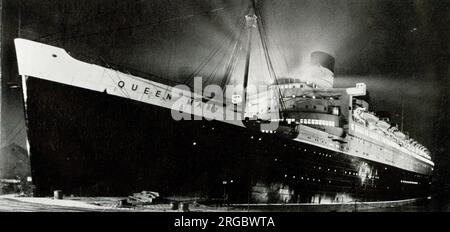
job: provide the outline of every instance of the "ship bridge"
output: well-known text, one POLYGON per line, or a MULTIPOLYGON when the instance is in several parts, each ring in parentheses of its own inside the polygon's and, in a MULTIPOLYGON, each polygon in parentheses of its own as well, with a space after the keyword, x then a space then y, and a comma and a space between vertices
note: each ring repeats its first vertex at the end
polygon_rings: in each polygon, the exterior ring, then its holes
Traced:
POLYGON ((348 102, 348 97, 346 96, 345 89, 331 89, 319 88, 314 84, 303 82, 298 83, 276 86, 280 89, 284 104, 283 116, 290 119, 294 120, 299 123, 322 130, 335 135, 342 136, 344 124, 347 124, 345 106, 348 102))
POLYGON ((248 117, 254 117, 267 120, 284 120, 292 123, 305 125, 309 127, 315 128, 336 136, 344 137, 346 128, 348 128, 349 118, 353 103, 353 96, 364 96, 366 92, 366 86, 362 83, 358 83, 354 88, 333 88, 334 71, 334 58, 328 54, 321 52, 314 52, 311 56, 311 64, 300 73, 299 77, 286 77, 278 78, 275 83, 269 86, 267 91, 254 96, 250 96, 249 99, 246 113, 248 117))

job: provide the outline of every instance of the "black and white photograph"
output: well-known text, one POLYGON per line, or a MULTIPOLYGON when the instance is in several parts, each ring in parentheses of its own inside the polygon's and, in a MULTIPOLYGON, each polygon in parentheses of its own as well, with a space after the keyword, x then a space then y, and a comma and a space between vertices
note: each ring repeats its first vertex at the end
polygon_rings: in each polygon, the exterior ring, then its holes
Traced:
POLYGON ((280 222, 268 216, 203 219, 188 218, 195 212, 220 213, 287 212, 450 212, 450 127, 449 108, 450 80, 450 1, 445 0, 0 0, 0 97, 0 212, 177 212, 179 219, 170 222, 171 229, 193 227, 203 229, 218 226, 251 226, 277 227, 280 222))

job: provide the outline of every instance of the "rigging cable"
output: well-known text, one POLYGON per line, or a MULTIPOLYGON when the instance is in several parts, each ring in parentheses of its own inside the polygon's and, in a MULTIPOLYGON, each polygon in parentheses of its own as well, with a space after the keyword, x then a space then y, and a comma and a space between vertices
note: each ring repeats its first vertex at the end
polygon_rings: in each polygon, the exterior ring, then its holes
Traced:
MULTIPOLYGON (((213 59, 225 46, 227 44, 226 41, 232 41, 233 33, 231 32, 229 32, 227 36, 223 38, 224 39, 220 42, 220 46, 217 47, 210 52, 210 53, 196 69, 190 74, 189 78, 185 81, 183 82, 186 84, 190 83, 194 77, 208 65, 213 59)), ((239 18, 238 21, 239 23, 238 28, 243 23, 239 18)), ((210 78, 209 76, 208 79, 210 78)))
POLYGON ((8 144, 12 143, 23 130, 25 128, 25 124, 21 125, 21 126, 20 130, 17 131, 13 137, 9 139, 8 144))
POLYGON ((155 23, 155 22, 144 23, 131 26, 122 27, 116 28, 100 31, 93 32, 70 36, 68 36, 56 38, 52 40, 48 40, 49 42, 71 39, 83 38, 88 37, 100 35, 107 34, 115 32, 124 31, 134 29, 139 29, 157 26, 160 25, 174 21, 187 19, 206 14, 215 13, 221 10, 232 8, 236 7, 237 3, 236 5, 232 5, 227 7, 223 7, 217 8, 210 10, 201 12, 197 14, 192 14, 175 17, 161 20, 160 21, 155 23))
POLYGON ((227 68, 225 72, 224 77, 221 83, 220 87, 225 91, 226 85, 229 81, 231 78, 231 76, 234 71, 236 67, 237 62, 239 57, 239 53, 238 52, 241 48, 241 40, 245 27, 241 27, 238 38, 235 43, 229 60, 227 64, 227 68))
POLYGON ((23 129, 24 125, 25 127, 24 119, 22 118, 20 118, 15 125, 8 135, 5 136, 5 141, 7 141, 6 143, 1 145, 2 148, 8 144, 10 144, 18 135, 23 129), (17 129, 20 127, 20 128, 18 131, 17 129))
MULTIPOLYGON (((284 64, 286 67, 286 72, 287 76, 290 76, 289 67, 287 60, 288 60, 285 54, 286 53, 281 52, 281 49, 279 45, 280 44, 274 43, 276 48, 277 49, 279 54, 282 58, 284 62, 284 64)), ((281 40, 281 37, 279 36, 279 40, 281 40)), ((280 34, 276 33, 278 35, 280 34)))
MULTIPOLYGON (((185 15, 166 19, 161 20, 155 23, 154 22, 148 23, 139 24, 131 26, 123 27, 101 31, 76 35, 69 36, 65 36, 51 40, 47 41, 58 41, 62 39, 70 39, 81 38, 99 35, 115 32, 126 30, 136 29, 143 28, 152 27, 166 23, 179 20, 187 19, 206 14, 211 14, 227 9, 234 8, 241 5, 239 4, 235 4, 225 7, 220 7, 205 11, 194 14, 185 15)), ((211 52, 200 65, 191 75, 189 79, 181 83, 185 84, 191 81, 195 74, 202 70, 208 63, 220 50, 226 43, 225 42, 226 39, 232 36, 231 32, 228 37, 224 38, 224 42, 220 44, 223 45, 222 46, 212 51, 211 52)), ((85 23, 78 23, 74 25, 70 25, 66 28, 77 27, 85 23)), ((42 40, 45 37, 51 36, 59 33, 49 34, 38 39, 42 40)), ((110 12, 102 15, 108 16, 110 12)), ((88 22, 92 20, 87 20, 84 22, 88 22)), ((106 62, 103 60, 104 64, 106 62)))
MULTIPOLYGON (((233 55, 234 56, 235 55, 234 52, 235 49, 237 44, 238 44, 241 39, 241 37, 242 33, 240 31, 239 36, 236 41, 236 43, 232 44, 231 45, 232 49, 231 56, 229 61, 231 61, 233 55)), ((222 80, 226 80, 228 79, 226 75, 228 74, 226 73, 229 68, 230 62, 226 63, 224 67, 225 67, 225 72, 222 80)), ((244 30, 243 29, 244 24, 242 20, 239 21, 242 22, 240 25, 242 29, 240 30, 244 30)), ((218 66, 216 66, 216 70, 214 72, 214 77, 215 77, 218 70, 218 66)), ((226 52, 223 56, 223 58, 224 60, 226 56, 226 52)))
MULTIPOLYGON (((259 21, 258 19, 260 26, 259 32, 263 48, 265 52, 264 51, 269 72, 269 73, 273 78, 275 82, 276 85, 279 85, 278 80, 271 60, 269 55, 269 51, 267 45, 266 37, 265 33, 264 24, 262 19, 261 16, 259 21)), ((278 87, 278 99, 280 104, 281 112, 285 112, 285 107, 284 102, 282 98, 282 94, 280 89, 278 87)), ((259 16, 259 11, 256 7, 254 11, 257 12, 259 16)))

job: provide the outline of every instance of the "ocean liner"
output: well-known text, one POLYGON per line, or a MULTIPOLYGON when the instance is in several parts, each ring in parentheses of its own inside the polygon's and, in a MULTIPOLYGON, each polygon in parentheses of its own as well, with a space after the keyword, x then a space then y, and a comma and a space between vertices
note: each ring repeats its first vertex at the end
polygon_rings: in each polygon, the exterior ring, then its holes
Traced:
MULTIPOLYGON (((214 88, 196 90, 151 78, 140 77, 120 70, 80 61, 70 56, 64 49, 20 38, 15 40, 18 68, 22 81, 27 125, 28 149, 31 158, 32 176, 37 195, 47 195, 57 188, 67 194, 120 196, 143 190, 157 191, 163 196, 185 196, 206 199, 221 199, 236 203, 322 203, 391 200, 428 197, 434 164, 427 149, 384 119, 369 111, 369 105, 364 82, 348 88, 333 88, 335 58, 324 52, 312 52, 310 66, 297 77, 279 77, 274 73, 269 56, 266 56, 269 72, 275 80, 257 93, 249 92, 248 71, 252 34, 260 30, 259 19, 252 10, 244 17, 248 41, 242 89, 226 94, 214 88)), ((231 57, 228 68, 235 68, 236 59, 231 57)), ((261 40, 266 51, 268 46, 261 40)))

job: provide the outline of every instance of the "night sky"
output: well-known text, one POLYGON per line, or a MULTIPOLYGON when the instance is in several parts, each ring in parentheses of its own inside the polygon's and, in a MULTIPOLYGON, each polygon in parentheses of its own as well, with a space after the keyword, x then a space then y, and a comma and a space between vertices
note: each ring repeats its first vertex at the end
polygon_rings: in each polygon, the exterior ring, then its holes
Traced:
MULTIPOLYGON (((301 66, 307 62, 311 51, 320 50, 330 53, 336 58, 335 73, 335 87, 353 86, 356 82, 366 82, 370 94, 372 111, 389 111, 393 123, 400 124, 403 101, 404 130, 431 150, 438 171, 436 177, 440 184, 450 182, 450 160, 446 152, 450 146, 449 135, 448 96, 450 68, 449 48, 450 14, 450 0, 419 1, 355 0, 260 0, 257 5, 267 33, 269 51, 274 61, 275 69, 280 76, 295 76, 301 66)), ((11 3, 10 18, 11 26, 20 25, 20 36, 29 39, 62 47, 78 58, 89 62, 101 59, 113 64, 119 64, 178 82, 184 82, 215 48, 220 48, 215 57, 197 74, 209 78, 207 83, 221 83, 221 70, 214 72, 215 68, 224 66, 223 60, 229 56, 233 42, 238 39, 243 17, 248 11, 249 0, 158 0, 154 1, 134 0, 73 0, 30 0, 11 3)), ((264 71, 259 38, 255 37, 252 56, 251 83, 269 83, 269 79, 264 71)), ((231 83, 242 81, 242 73, 236 72, 231 83)))

